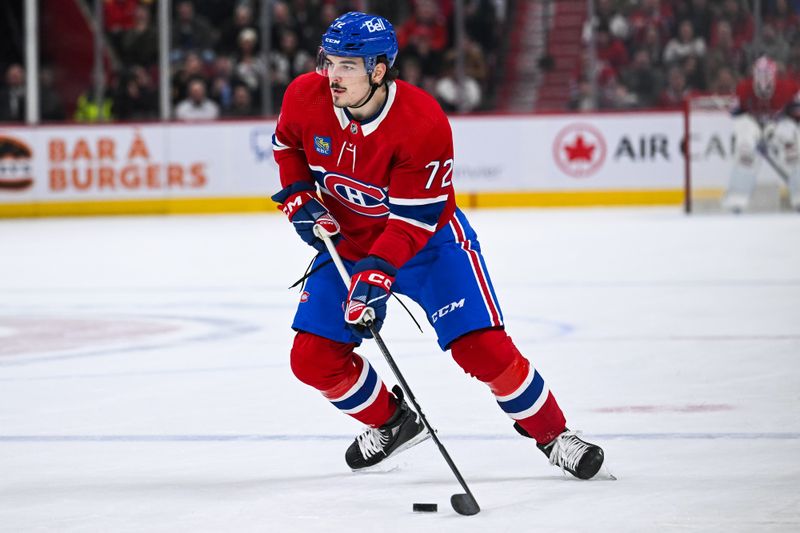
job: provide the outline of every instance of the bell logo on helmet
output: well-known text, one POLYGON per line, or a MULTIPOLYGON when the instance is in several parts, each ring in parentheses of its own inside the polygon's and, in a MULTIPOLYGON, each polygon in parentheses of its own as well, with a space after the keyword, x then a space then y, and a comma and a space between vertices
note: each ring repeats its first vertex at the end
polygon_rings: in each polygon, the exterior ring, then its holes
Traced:
POLYGON ((386 27, 384 24, 382 19, 378 18, 374 18, 364 22, 364 27, 366 27, 371 34, 377 31, 385 31, 386 27))

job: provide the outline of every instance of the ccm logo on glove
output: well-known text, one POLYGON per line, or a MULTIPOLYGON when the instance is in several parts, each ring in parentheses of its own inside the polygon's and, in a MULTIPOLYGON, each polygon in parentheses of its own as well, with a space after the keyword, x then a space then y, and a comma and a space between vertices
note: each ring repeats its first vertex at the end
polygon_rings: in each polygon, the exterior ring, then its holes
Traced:
POLYGON ((368 282, 374 285, 382 286, 387 292, 391 290, 392 283, 392 279, 388 277, 382 273, 378 272, 370 272, 367 278, 368 282))

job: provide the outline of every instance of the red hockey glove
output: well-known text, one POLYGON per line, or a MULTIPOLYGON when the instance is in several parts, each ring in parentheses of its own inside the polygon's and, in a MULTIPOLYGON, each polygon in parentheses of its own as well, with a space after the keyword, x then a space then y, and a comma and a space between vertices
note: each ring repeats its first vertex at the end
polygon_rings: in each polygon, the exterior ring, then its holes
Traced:
POLYGON ((361 338, 371 338, 372 336, 368 326, 371 322, 379 331, 386 317, 386 306, 397 271, 390 263, 375 256, 368 256, 354 265, 349 292, 345 306, 345 320, 357 336, 361 338))
POLYGON ((339 225, 321 202, 316 198, 314 185, 306 182, 297 182, 284 189, 272 196, 272 200, 280 204, 280 208, 288 217, 297 232, 305 242, 321 252, 326 251, 325 245, 314 233, 313 228, 316 223, 324 226, 335 242, 340 238, 339 231, 339 225))

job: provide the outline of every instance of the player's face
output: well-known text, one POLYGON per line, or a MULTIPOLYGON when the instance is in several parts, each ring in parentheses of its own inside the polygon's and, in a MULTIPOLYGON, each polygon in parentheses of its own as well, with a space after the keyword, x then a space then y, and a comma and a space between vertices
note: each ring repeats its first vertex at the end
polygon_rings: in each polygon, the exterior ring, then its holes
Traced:
POLYGON ((327 56, 324 61, 324 72, 328 78, 334 105, 341 108, 360 104, 367 96, 371 89, 363 58, 327 56))

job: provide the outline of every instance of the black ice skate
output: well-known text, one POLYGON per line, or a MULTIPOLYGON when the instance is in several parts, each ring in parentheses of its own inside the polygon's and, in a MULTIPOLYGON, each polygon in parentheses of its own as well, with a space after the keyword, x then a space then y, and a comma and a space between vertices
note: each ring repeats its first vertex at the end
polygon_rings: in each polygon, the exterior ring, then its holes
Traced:
MULTIPOLYGON (((578 432, 566 429, 548 444, 537 444, 538 448, 547 456, 552 464, 580 479, 586 480, 595 476, 602 466, 604 459, 604 451, 598 446, 587 442, 578 437, 578 432)), ((524 436, 531 437, 522 427, 515 423, 514 428, 524 436)))
POLYGON ((360 470, 374 466, 386 459, 431 437, 424 425, 420 422, 416 413, 410 409, 404 400, 402 390, 399 386, 395 386, 392 391, 398 402, 398 408, 394 416, 385 424, 377 428, 367 428, 362 434, 357 436, 355 440, 346 451, 345 458, 347 465, 354 471, 360 470))

